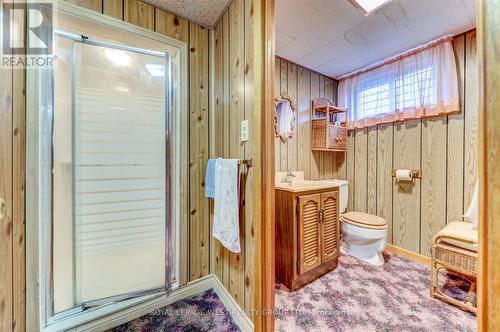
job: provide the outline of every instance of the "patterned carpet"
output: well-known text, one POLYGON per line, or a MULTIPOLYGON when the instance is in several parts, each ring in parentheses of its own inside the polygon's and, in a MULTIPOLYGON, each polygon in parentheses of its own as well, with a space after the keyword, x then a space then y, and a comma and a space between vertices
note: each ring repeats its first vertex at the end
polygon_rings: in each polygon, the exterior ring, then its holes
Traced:
MULTIPOLYGON (((382 267, 376 267, 349 256, 341 255, 339 263, 339 267, 296 292, 288 292, 281 283, 276 285, 276 332, 306 331, 434 331, 476 331, 476 316, 443 302, 431 298, 429 294, 430 268, 421 265, 392 253, 383 255, 387 263, 382 267)), ((452 293, 463 298, 470 283, 457 278, 446 278, 443 274, 441 281, 446 293, 452 293)))
POLYGON ((170 305, 154 311, 147 315, 134 320, 110 330, 114 332, 148 332, 167 331, 171 332, 188 331, 204 331, 225 332, 240 331, 222 302, 219 299, 218 295, 212 289, 197 295, 178 301, 170 305))

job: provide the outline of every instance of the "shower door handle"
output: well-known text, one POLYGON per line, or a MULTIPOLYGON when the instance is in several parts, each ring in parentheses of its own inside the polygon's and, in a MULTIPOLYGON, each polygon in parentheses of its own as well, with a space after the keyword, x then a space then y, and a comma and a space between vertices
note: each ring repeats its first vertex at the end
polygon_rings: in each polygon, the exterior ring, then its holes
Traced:
POLYGON ((0 197, 0 220, 4 218, 6 216, 7 212, 7 208, 6 203, 4 199, 0 197))

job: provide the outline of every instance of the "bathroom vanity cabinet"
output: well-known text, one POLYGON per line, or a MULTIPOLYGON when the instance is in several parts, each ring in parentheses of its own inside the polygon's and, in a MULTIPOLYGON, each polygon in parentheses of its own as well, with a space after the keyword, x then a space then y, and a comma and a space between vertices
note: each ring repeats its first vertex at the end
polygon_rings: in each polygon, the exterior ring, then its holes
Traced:
POLYGON ((276 278, 292 291, 296 290, 335 268, 338 264, 340 235, 339 230, 339 193, 337 187, 320 189, 304 190, 297 189, 293 191, 276 189, 276 242, 275 246, 276 262, 276 278))

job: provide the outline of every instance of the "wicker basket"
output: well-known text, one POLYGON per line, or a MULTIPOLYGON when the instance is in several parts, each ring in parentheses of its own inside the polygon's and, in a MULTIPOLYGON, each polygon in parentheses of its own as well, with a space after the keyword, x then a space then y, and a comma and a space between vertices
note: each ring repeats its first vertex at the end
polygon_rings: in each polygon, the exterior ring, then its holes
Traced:
POLYGON ((470 292, 475 291, 475 285, 476 281, 473 282, 466 300, 460 301, 445 294, 439 289, 438 280, 439 271, 443 270, 447 272, 452 272, 468 276, 477 279, 478 257, 477 252, 466 250, 440 241, 439 238, 435 238, 434 243, 431 249, 431 276, 430 293, 431 297, 437 298, 471 312, 475 314, 477 313, 475 294, 470 292))
POLYGON ((477 269, 478 259, 477 254, 469 251, 463 250, 459 248, 448 245, 437 244, 431 248, 432 254, 432 259, 437 262, 444 265, 447 269, 456 270, 462 273, 473 276, 477 275, 477 269))
POLYGON ((323 98, 318 98, 313 100, 312 105, 313 112, 312 127, 312 151, 346 151, 347 143, 347 110, 342 109, 335 106, 328 100, 323 98), (338 119, 338 121, 334 121, 334 119, 338 119))

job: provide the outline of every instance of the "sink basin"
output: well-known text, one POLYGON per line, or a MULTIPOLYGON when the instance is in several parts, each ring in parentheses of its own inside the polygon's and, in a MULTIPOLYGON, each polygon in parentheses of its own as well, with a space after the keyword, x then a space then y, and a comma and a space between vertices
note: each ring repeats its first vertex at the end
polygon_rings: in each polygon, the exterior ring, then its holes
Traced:
POLYGON ((331 180, 327 181, 312 181, 304 180, 294 181, 292 178, 292 183, 276 183, 275 186, 276 189, 281 190, 292 192, 298 192, 305 191, 322 189, 333 188, 339 187, 339 184, 335 181, 331 180))

